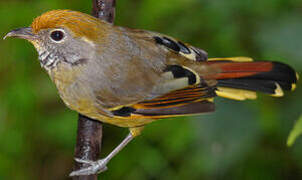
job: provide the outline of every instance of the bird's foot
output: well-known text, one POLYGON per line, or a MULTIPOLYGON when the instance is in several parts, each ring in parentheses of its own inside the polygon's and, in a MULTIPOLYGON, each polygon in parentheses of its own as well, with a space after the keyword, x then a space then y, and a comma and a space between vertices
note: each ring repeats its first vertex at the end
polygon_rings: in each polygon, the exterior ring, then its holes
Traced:
POLYGON ((89 165, 88 167, 84 168, 71 172, 69 176, 73 176, 90 175, 100 173, 106 171, 108 169, 106 165, 109 162, 105 160, 107 159, 106 158, 95 161, 86 160, 75 158, 75 162, 76 160, 77 162, 89 165))

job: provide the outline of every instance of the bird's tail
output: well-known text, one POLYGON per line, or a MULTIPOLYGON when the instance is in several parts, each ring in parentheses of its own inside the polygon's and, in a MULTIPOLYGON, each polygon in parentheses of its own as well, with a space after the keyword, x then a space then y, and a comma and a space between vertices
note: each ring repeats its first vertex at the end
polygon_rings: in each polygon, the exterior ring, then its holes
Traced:
POLYGON ((279 62, 259 61, 253 62, 251 58, 243 57, 236 57, 232 58, 210 58, 208 61, 209 64, 219 67, 220 71, 215 77, 218 82, 217 87, 216 94, 222 97, 229 98, 237 100, 254 99, 256 98, 256 92, 260 92, 268 94, 272 96, 279 97, 284 95, 283 90, 293 90, 295 89, 298 76, 294 69, 287 65, 279 62))
MULTIPOLYGON (((164 90, 168 89, 169 91, 161 96, 129 106, 125 106, 118 109, 113 110, 112 113, 120 118, 144 119, 158 119, 179 116, 198 114, 207 112, 211 112, 215 110, 213 99, 216 95, 237 100, 256 99, 256 92, 262 92, 276 97, 283 96, 283 90, 294 90, 297 83, 298 75, 292 68, 285 64, 277 62, 263 61, 252 62, 252 59, 244 57, 236 57, 234 58, 211 58, 206 62, 202 61, 202 64, 207 64, 210 66, 194 66, 199 63, 195 63, 193 67, 184 67, 177 65, 172 65, 167 68, 167 73, 173 76, 173 80, 164 82, 160 89, 164 90), (171 88, 179 87, 184 85, 184 89, 171 90, 171 88), (216 79, 217 83, 212 81, 216 79), (201 76, 199 79, 195 77, 201 76), (199 70, 197 67, 201 67, 199 70)), ((143 124, 145 121, 137 121, 143 124)))

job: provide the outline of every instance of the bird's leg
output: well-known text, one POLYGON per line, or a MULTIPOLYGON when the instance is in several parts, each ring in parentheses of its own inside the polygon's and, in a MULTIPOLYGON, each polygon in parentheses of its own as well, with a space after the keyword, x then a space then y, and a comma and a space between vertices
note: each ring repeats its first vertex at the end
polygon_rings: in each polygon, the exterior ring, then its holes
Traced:
POLYGON ((89 175, 99 173, 107 170, 107 168, 106 164, 120 151, 134 138, 130 132, 129 134, 114 150, 107 156, 103 159, 102 159, 95 161, 86 160, 75 158, 76 161, 81 163, 88 164, 89 166, 85 168, 71 172, 70 175, 71 176, 89 175))
POLYGON ((108 155, 104 158, 96 161, 86 160, 75 158, 76 161, 81 163, 88 164, 89 166, 85 168, 71 172, 69 176, 74 176, 89 175, 103 172, 107 170, 107 163, 131 141, 134 137, 138 136, 143 128, 144 127, 138 127, 134 128, 130 128, 130 132, 124 140, 108 155))

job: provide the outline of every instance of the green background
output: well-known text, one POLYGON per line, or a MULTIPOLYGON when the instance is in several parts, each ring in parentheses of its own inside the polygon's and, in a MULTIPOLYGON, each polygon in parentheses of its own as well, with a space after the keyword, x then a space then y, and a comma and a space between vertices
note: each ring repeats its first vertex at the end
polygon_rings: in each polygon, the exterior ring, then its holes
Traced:
MULTIPOLYGON (((301 113, 302 90, 299 84, 295 93, 286 93, 285 98, 275 98, 259 95, 258 100, 240 102, 219 98, 215 99, 217 112, 201 116, 159 121, 151 124, 145 128, 143 135, 137 138, 108 164, 109 170, 100 175, 101 179, 186 179, 274 179, 302 179, 302 140, 298 139, 292 148, 286 147, 286 138, 301 113)), ((116 24, 119 25, 156 31, 173 36, 207 51, 210 57, 249 56, 262 60, 275 60, 287 63, 294 67, 298 72, 302 72, 302 0, 149 0, 117 0, 116 24)), ((66 179, 72 168, 77 122, 77 113, 67 109, 60 99, 53 84, 40 67, 34 47, 23 40, 9 39, 4 41, 0 39, 0 179, 66 179)), ((28 26, 35 17, 46 11, 54 9, 71 9, 91 13, 91 1, 53 0, 0 0, 0 36, 2 37, 13 28, 28 26)), ((102 156, 108 154, 122 139, 128 133, 126 129, 105 125, 102 156)))

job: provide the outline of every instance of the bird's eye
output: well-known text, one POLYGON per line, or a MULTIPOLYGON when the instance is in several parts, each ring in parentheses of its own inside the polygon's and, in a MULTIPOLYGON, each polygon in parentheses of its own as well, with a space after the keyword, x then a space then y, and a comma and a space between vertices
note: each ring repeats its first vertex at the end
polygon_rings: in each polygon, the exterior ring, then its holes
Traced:
POLYGON ((56 31, 51 32, 50 36, 52 40, 57 41, 57 42, 62 40, 64 37, 64 32, 59 30, 54 30, 56 31))

